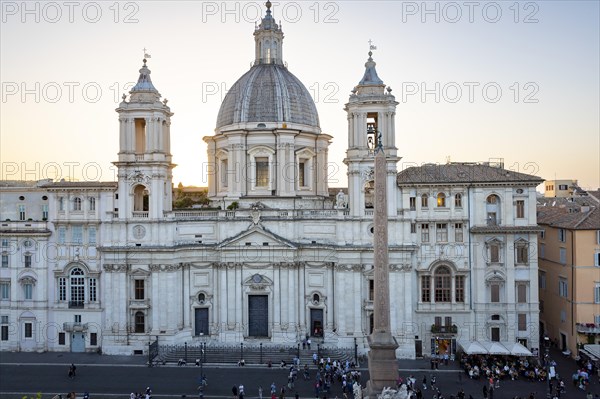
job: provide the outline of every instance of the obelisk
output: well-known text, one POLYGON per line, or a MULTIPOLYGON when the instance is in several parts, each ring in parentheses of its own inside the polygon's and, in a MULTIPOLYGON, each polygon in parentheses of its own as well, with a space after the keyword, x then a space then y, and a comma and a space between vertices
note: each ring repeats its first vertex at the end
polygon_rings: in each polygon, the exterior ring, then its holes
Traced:
POLYGON ((368 337, 370 351, 368 352, 370 378, 364 395, 374 399, 386 387, 395 387, 399 376, 395 351, 398 345, 391 332, 390 313, 388 238, 387 190, 386 186, 387 176, 386 159, 381 140, 381 135, 379 131, 375 152, 375 165, 374 172, 375 180, 374 213, 374 319, 373 333, 368 337))

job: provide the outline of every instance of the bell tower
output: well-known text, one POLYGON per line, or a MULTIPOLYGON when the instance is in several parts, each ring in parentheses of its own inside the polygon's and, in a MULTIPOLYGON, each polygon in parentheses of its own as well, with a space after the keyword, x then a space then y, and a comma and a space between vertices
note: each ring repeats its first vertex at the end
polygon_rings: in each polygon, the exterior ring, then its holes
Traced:
POLYGON ((124 93, 122 101, 116 110, 119 115, 120 135, 118 161, 113 163, 118 169, 118 217, 122 219, 131 218, 155 219, 164 218, 164 211, 172 211, 172 169, 176 166, 172 162, 172 156, 170 150, 170 119, 173 114, 167 104, 167 99, 161 100, 161 95, 152 83, 149 70, 144 59, 137 83, 130 91, 129 101, 124 93))
POLYGON ((391 88, 385 86, 382 80, 378 77, 371 50, 366 64, 363 78, 353 90, 348 102, 344 108, 347 113, 348 127, 348 146, 344 162, 348 168, 348 199, 350 215, 358 217, 373 212, 374 204, 374 159, 375 149, 381 145, 385 154, 386 162, 387 190, 387 209, 388 216, 396 216, 397 212, 396 184, 397 164, 399 160, 395 143, 395 115, 397 103, 391 92, 391 88))

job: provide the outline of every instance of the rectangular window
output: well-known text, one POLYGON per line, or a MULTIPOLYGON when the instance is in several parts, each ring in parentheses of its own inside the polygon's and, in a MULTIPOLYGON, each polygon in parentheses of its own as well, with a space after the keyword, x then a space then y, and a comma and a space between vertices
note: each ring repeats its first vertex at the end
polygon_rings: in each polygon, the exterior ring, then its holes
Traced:
POLYGON ((541 239, 545 239, 545 230, 541 230, 543 231, 540 231, 540 237, 541 239))
POLYGON ((600 283, 596 283, 595 285, 594 292, 594 301, 596 304, 600 303, 600 283))
POLYGON ((58 229, 58 243, 61 244, 65 244, 66 240, 66 227, 64 226, 60 226, 58 229))
POLYGON ((429 224, 421 224, 421 241, 424 242, 429 242, 429 224))
POLYGON ((374 280, 370 279, 369 282, 369 300, 372 301, 374 300, 374 280))
POLYGON ((563 191, 567 190, 568 186, 569 185, 561 184, 559 186, 558 184, 558 189, 562 191, 563 191))
POLYGON ((423 194, 421 197, 421 208, 428 208, 428 196, 427 194, 423 194))
POLYGON ((517 200, 516 203, 516 218, 524 218, 525 216, 525 201, 523 200, 517 200))
POLYGON ((18 206, 19 220, 21 221, 25 221, 26 219, 26 210, 25 205, 20 205, 18 206))
POLYGON ((435 302, 451 302, 451 277, 449 273, 447 274, 436 274, 434 282, 435 284, 435 302))
POLYGON ((560 263, 564 265, 566 264, 567 253, 566 252, 566 248, 561 248, 559 249, 560 263))
POLYGON ((10 298, 10 283, 6 282, 2 282, 1 284, 0 282, 0 300, 9 300, 10 298))
POLYGON ((96 198, 94 197, 90 197, 89 200, 89 211, 94 212, 96 209, 96 198))
POLYGON ((88 229, 88 243, 91 245, 95 245, 96 243, 96 227, 94 226, 89 226, 88 229))
POLYGON ((23 285, 24 293, 24 299, 27 300, 32 300, 32 297, 33 285, 29 283, 27 283, 23 285))
POLYGON ((81 315, 74 315, 74 322, 77 323, 81 323, 82 319, 81 315))
POLYGON ((526 331, 527 329, 527 315, 523 313, 519 313, 521 314, 518 314, 518 331, 526 331))
POLYGON ((29 268, 31 268, 32 264, 32 255, 28 254, 25 254, 24 257, 24 267, 29 268))
POLYGON ((27 338, 32 338, 32 328, 33 324, 31 323, 24 323, 24 337, 27 338))
POLYGON ((455 196, 455 207, 457 208, 461 208, 462 206, 462 194, 458 193, 455 196))
POLYGON ((42 205, 42 218, 43 220, 47 220, 48 219, 48 215, 49 211, 48 210, 49 208, 47 204, 43 204, 45 205, 42 205))
POLYGON ((144 284, 145 281, 140 279, 136 279, 135 281, 134 279, 134 286, 135 290, 134 297, 137 300, 141 300, 145 299, 144 284))
POLYGON ((2 239, 1 244, 2 244, 2 248, 8 248, 9 244, 9 240, 7 239, 2 239))
POLYGON ((539 288, 544 289, 546 289, 546 273, 541 271, 539 273, 539 288))
POLYGON ((90 333, 90 345, 93 346, 97 346, 97 333, 90 333))
POLYGON ((596 231, 596 244, 599 245, 600 245, 600 230, 596 231))
POLYGON ((500 301, 500 286, 497 284, 493 284, 490 286, 491 290, 491 302, 494 303, 499 303, 500 301))
POLYGON ((421 279, 421 301, 424 302, 430 302, 431 300, 431 277, 429 276, 422 276, 421 279))
POLYGON ((568 297, 568 291, 567 280, 563 278, 560 278, 559 281, 559 296, 564 297, 568 297))
POLYGON ((448 240, 448 232, 447 223, 437 223, 436 226, 436 242, 447 242, 448 240))
POLYGON ((517 302, 520 303, 526 303, 527 301, 527 285, 525 284, 518 284, 517 287, 517 302))
POLYGON ((558 240, 561 242, 565 242, 566 240, 566 230, 564 229, 559 229, 558 232, 558 240))
POLYGON ((518 244, 517 244, 515 249, 516 253, 516 263, 519 264, 528 264, 528 245, 526 244, 520 243, 518 244))
POLYGON ((64 211, 64 199, 63 197, 59 197, 58 199, 59 205, 59 211, 64 211))
POLYGON ((9 255, 7 254, 2 254, 1 267, 4 268, 8 268, 9 266, 9 255))
POLYGON ((97 282, 96 278, 89 278, 88 282, 89 288, 89 301, 92 302, 96 302, 97 300, 97 282))
POLYGON ((411 197, 410 196, 409 201, 410 210, 416 210, 416 197, 411 197))
POLYGON ((560 313, 560 319, 561 323, 567 322, 566 321, 566 312, 565 310, 561 310, 560 313))
POLYGON ((410 227, 410 231, 412 234, 416 233, 417 228, 416 227, 416 223, 411 223, 410 227))
POLYGON ((594 254, 594 265, 596 266, 600 266, 600 252, 598 252, 594 254))
POLYGON ((302 159, 299 163, 298 168, 299 166, 298 175, 298 181, 299 187, 303 187, 306 186, 305 181, 305 161, 303 160, 302 159))
POLYGON ((0 332, 1 337, 0 339, 3 341, 8 341, 8 331, 9 333, 8 327, 10 326, 6 325, 2 325, 0 328, 1 334, 0 332))
POLYGON ((600 324, 600 315, 595 315, 594 318, 594 323, 596 324, 600 324))
POLYGON ((499 245, 497 244, 492 244, 489 246, 490 250, 490 262, 495 263, 501 262, 500 261, 500 256, 499 245))
POLYGON ((61 345, 65 345, 65 333, 63 332, 59 332, 58 341, 59 341, 58 344, 61 345))
POLYGON ((79 225, 73 225, 72 228, 72 243, 75 244, 82 244, 83 242, 83 226, 79 225))
POLYGON ((452 326, 452 317, 450 317, 446 316, 445 318, 444 316, 444 326, 448 327, 452 326))
POLYGON ((463 242, 463 224, 461 223, 456 223, 454 227, 455 227, 455 242, 463 242))
POLYGON ((59 280, 59 301, 65 301, 67 300, 66 289, 66 278, 64 277, 60 277, 59 280))
POLYGON ((434 319, 434 323, 436 327, 441 327, 442 325, 442 317, 438 316, 437 315, 434 319))
POLYGON ((255 157, 256 169, 256 187, 267 187, 269 183, 269 163, 267 157, 255 157))
POLYGON ((545 258, 545 244, 541 243, 540 246, 540 250, 539 257, 543 259, 545 258))
POLYGON ((463 303, 465 299, 464 296, 465 289, 464 288, 465 277, 463 276, 456 276, 455 279, 455 301, 458 303, 463 303))

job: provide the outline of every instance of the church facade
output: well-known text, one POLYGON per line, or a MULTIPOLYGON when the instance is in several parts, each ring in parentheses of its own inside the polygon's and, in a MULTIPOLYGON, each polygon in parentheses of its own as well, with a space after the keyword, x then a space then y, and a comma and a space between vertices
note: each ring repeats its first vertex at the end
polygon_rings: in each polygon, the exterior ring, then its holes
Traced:
POLYGON ((541 179, 487 163, 454 163, 414 167, 398 172, 395 121, 397 101, 378 75, 370 52, 363 76, 346 103, 348 134, 346 157, 348 188, 331 194, 327 182, 328 147, 333 138, 320 130, 317 108, 304 85, 287 68, 283 60, 283 32, 273 19, 268 2, 266 14, 254 33, 256 56, 253 66, 234 84, 221 105, 214 135, 204 138, 208 148, 210 209, 173 210, 172 171, 174 167, 170 146, 171 111, 151 81, 145 59, 136 85, 119 105, 118 182, 2 182, 0 297, 1 351, 100 351, 110 354, 142 353, 157 336, 161 343, 206 342, 232 343, 255 342, 295 345, 308 336, 327 345, 368 349, 367 339, 373 325, 373 149, 380 144, 386 154, 391 318, 392 333, 398 342, 397 357, 410 358, 437 353, 455 353, 458 340, 521 342, 530 349, 538 348, 538 296, 536 191, 541 179))

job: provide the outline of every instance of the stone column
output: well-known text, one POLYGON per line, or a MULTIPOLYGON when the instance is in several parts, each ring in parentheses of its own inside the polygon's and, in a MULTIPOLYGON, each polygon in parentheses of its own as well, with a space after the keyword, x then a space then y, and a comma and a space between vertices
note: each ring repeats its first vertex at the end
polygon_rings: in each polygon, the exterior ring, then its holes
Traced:
POLYGON ((395 351, 398 346, 391 332, 390 313, 388 239, 387 190, 387 173, 386 158, 380 142, 375 157, 374 235, 373 239, 374 243, 374 325, 373 332, 369 337, 369 369, 370 379, 367 384, 365 395, 371 397, 375 397, 386 387, 394 387, 399 376, 395 351))

